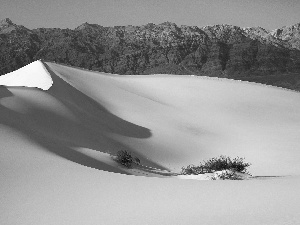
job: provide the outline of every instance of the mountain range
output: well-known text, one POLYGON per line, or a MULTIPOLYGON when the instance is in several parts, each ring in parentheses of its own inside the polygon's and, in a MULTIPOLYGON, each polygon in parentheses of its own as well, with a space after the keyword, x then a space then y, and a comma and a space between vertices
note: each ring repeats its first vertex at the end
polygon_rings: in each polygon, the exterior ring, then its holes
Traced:
POLYGON ((17 25, 7 18, 0 22, 0 74, 5 74, 24 66, 38 59, 71 65, 97 71, 119 74, 156 74, 160 73, 175 74, 192 74, 202 76, 212 76, 251 81, 283 87, 295 90, 300 90, 300 23, 269 31, 260 27, 243 28, 227 24, 200 27, 194 26, 178 26, 174 23, 166 22, 158 25, 151 23, 141 26, 125 26, 105 27, 95 24, 85 23, 74 29, 46 28, 29 29, 21 25, 17 25))

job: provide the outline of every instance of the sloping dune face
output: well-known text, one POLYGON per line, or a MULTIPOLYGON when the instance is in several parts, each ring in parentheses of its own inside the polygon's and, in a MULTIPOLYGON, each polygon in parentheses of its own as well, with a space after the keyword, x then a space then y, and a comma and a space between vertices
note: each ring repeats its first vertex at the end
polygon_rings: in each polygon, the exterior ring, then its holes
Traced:
MULTIPOLYGON (((300 156, 298 149, 300 142, 300 94, 276 88, 218 79, 210 79, 185 76, 169 76, 165 75, 147 76, 119 76, 95 73, 50 63, 46 63, 48 69, 52 74, 54 85, 49 92, 62 102, 70 102, 77 105, 77 109, 84 111, 84 115, 79 120, 88 126, 95 139, 99 139, 104 130, 107 137, 115 143, 137 154, 146 165, 178 171, 181 167, 192 163, 196 164, 202 160, 222 154, 245 157, 247 161, 252 162, 251 173, 258 175, 291 175, 300 173, 300 167, 298 163, 300 156), (81 121, 87 118, 91 117, 89 121, 81 121), (67 83, 60 80, 54 81, 60 78, 67 83), (85 99, 90 99, 90 103, 85 99)), ((97 150, 114 153, 119 150, 118 146, 108 146, 97 144, 97 150)), ((104 145, 108 142, 103 140, 104 145)))
POLYGON ((296 224, 300 219, 298 211, 300 199, 300 163, 300 94, 282 89, 235 81, 199 77, 162 75, 140 76, 121 76, 92 72, 48 62, 38 61, 0 78, 0 107, 0 138, 1 142, 0 155, 0 218, 1 224, 200 224, 296 224), (264 180, 232 181, 215 181, 207 182, 173 179, 163 179, 123 175, 135 173, 120 166, 111 159, 110 154, 114 155, 118 150, 128 150, 140 158, 143 166, 161 171, 168 170, 178 172, 181 167, 223 154, 234 157, 245 157, 247 162, 253 163, 249 171, 256 176, 287 176, 282 178, 264 180))

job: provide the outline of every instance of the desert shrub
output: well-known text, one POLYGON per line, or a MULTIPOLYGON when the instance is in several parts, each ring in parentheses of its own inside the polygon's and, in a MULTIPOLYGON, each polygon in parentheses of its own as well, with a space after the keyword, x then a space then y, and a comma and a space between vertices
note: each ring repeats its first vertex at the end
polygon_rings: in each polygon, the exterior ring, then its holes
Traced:
POLYGON ((187 175, 196 174, 194 175, 203 174, 207 172, 207 171, 204 167, 203 165, 197 166, 193 165, 189 165, 186 167, 182 167, 181 174, 183 175, 187 175))
POLYGON ((220 157, 216 158, 212 158, 206 161, 205 161, 198 166, 190 165, 186 167, 182 167, 181 174, 186 175, 195 174, 195 175, 214 172, 216 171, 229 170, 233 170, 231 171, 246 173, 247 171, 247 167, 248 167, 252 164, 244 162, 244 158, 237 157, 232 159, 229 157, 221 155, 220 157))
POLYGON ((219 173, 213 174, 215 175, 211 177, 211 180, 228 180, 226 179, 233 180, 242 180, 242 178, 238 173, 237 175, 236 171, 228 170, 224 170, 219 173))
POLYGON ((239 172, 246 172, 246 168, 250 166, 250 165, 251 164, 243 162, 244 158, 237 157, 233 159, 229 158, 231 157, 223 156, 223 155, 218 158, 212 158, 207 161, 204 161, 204 166, 210 170, 212 171, 210 172, 216 171, 227 170, 227 169, 239 172))
POLYGON ((125 150, 121 150, 117 152, 117 155, 115 160, 122 165, 128 168, 132 167, 132 165, 133 163, 138 164, 140 164, 140 159, 137 157, 133 157, 131 153, 125 150))

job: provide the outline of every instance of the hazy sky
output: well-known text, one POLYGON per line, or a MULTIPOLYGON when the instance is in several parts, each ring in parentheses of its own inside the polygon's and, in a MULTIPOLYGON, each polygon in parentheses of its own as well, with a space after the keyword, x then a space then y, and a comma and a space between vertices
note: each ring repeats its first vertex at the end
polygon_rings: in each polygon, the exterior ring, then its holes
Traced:
POLYGON ((193 25, 200 26, 219 24, 229 24, 243 27, 260 26, 269 29, 273 29, 288 25, 292 25, 300 22, 300 0, 0 0, 0 19, 6 18, 10 18, 14 23, 23 25, 29 28, 45 27, 74 28, 85 22, 99 24, 104 26, 127 25, 143 25, 151 22, 157 24, 167 21, 174 22, 178 25, 193 25))

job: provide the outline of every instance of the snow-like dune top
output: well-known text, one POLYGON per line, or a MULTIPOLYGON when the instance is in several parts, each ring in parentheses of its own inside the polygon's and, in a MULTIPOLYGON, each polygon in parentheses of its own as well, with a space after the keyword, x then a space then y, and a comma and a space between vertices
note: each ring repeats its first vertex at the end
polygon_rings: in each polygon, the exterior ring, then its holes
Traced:
POLYGON ((34 87, 39 88, 43 90, 47 90, 51 87, 53 82, 48 72, 45 68, 42 62, 38 60, 38 61, 33 62, 28 65, 21 68, 17 70, 4 75, 0 76, 0 85, 19 87, 17 86, 26 87, 34 87))

